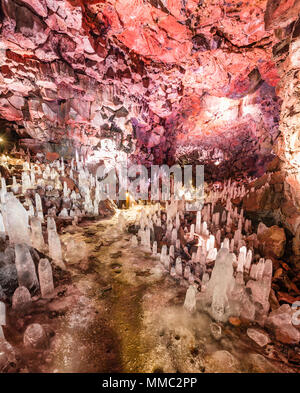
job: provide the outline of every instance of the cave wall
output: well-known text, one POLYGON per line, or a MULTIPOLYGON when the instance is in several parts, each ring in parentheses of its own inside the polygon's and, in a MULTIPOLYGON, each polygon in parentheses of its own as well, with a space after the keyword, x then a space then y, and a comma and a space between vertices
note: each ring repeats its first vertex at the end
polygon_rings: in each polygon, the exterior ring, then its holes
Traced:
MULTIPOLYGON (((76 0, 1 0, 0 25, 1 70, 0 77, 0 116, 4 119, 16 122, 37 140, 58 143, 69 139, 79 146, 85 146, 88 154, 99 145, 99 140, 108 137, 114 139, 117 148, 132 154, 131 159, 147 164, 180 161, 196 150, 201 162, 203 152, 212 160, 216 155, 243 170, 245 156, 257 163, 272 154, 278 134, 280 100, 275 89, 280 79, 272 57, 273 29, 265 29, 266 0, 257 0, 253 2, 237 1, 153 0, 149 1, 135 0, 84 1, 76 0)), ((257 167, 258 175, 262 169, 257 167)))
POLYGON ((282 100, 279 131, 280 133, 276 147, 276 153, 283 162, 282 169, 284 176, 284 193, 286 202, 289 206, 286 212, 286 221, 291 231, 295 234, 294 243, 294 250, 296 255, 300 256, 300 127, 300 25, 299 15, 300 11, 300 3, 298 0, 286 1, 279 1, 269 0, 267 7, 265 18, 265 22, 267 30, 273 30, 275 34, 275 39, 273 49, 273 59, 277 67, 280 78, 276 91, 282 100))

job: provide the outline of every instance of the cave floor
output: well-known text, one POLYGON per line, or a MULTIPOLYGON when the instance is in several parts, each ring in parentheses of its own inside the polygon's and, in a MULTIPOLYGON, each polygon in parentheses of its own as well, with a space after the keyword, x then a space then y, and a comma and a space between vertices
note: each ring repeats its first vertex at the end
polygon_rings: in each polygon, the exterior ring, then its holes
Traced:
MULTIPOLYGON (((279 344, 273 342, 262 348, 249 339, 246 333, 247 326, 234 327, 229 324, 222 324, 222 337, 215 339, 211 333, 211 319, 205 314, 198 313, 190 314, 183 307, 187 285, 182 285, 163 270, 160 262, 140 247, 133 248, 130 242, 131 234, 120 229, 117 216, 102 221, 85 223, 75 228, 71 226, 65 228, 61 237, 62 242, 71 237, 79 241, 84 239, 89 249, 89 263, 68 264, 68 269, 71 273, 69 281, 56 288, 57 295, 52 301, 38 301, 34 313, 26 317, 32 322, 44 323, 55 333, 48 350, 24 353, 21 343, 21 335, 16 331, 8 334, 15 339, 14 346, 20 348, 19 356, 24 360, 24 372, 272 372, 296 372, 296 368, 290 365, 279 344)), ((132 210, 124 211, 127 222, 133 221, 136 213, 132 210)))

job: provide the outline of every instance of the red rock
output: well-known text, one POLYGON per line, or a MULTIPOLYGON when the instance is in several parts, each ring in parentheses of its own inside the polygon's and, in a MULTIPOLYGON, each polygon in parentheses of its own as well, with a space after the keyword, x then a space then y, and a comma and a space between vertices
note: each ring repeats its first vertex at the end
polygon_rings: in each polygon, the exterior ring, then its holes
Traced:
POLYGON ((299 15, 300 9, 300 3, 296 0, 278 0, 280 1, 269 0, 267 6, 265 20, 267 29, 273 28, 277 28, 282 26, 286 26, 292 22, 293 20, 297 19, 297 15, 299 15))
POLYGON ((282 203, 281 208, 281 209, 284 215, 289 217, 298 212, 294 204, 291 200, 286 200, 282 203))
POLYGON ((241 325, 241 320, 237 317, 229 317, 229 323, 234 326, 237 327, 241 325))
POLYGON ((292 304, 295 302, 300 300, 300 296, 296 297, 294 297, 286 293, 280 292, 280 291, 277 293, 278 301, 282 301, 287 303, 292 304))
POLYGON ((4 179, 9 179, 10 175, 10 174, 9 170, 5 167, 1 165, 0 166, 0 173, 1 177, 6 178, 4 179))
POLYGON ((276 173, 272 173, 271 180, 270 178, 269 184, 282 184, 284 181, 284 174, 281 172, 274 172, 276 173))
POLYGON ((296 256, 299 257, 300 255, 300 225, 299 225, 294 238, 293 241, 293 250, 296 256))
POLYGON ((267 228, 258 235, 258 240, 262 248, 263 252, 265 256, 271 256, 273 255, 279 258, 284 254, 285 247, 286 241, 286 236, 283 228, 280 228, 276 225, 269 228, 265 227, 267 228))
POLYGON ((46 152, 46 160, 47 160, 51 162, 52 162, 60 158, 59 154, 54 152, 46 152))
POLYGON ((278 278, 282 275, 283 271, 280 267, 279 269, 276 270, 273 277, 274 279, 278 278))
POLYGON ((285 262, 281 261, 279 261, 280 265, 287 271, 291 269, 290 268, 285 262))
POLYGON ((258 189, 253 192, 249 192, 251 193, 245 195, 243 199, 243 208, 248 211, 251 212, 255 212, 260 211, 264 209, 265 201, 266 191, 262 189, 258 189))
POLYGON ((277 309, 271 312, 268 317, 266 321, 266 326, 271 329, 275 332, 276 339, 283 343, 290 344, 298 344, 300 339, 300 333, 298 329, 292 324, 293 318, 293 311, 288 304, 284 304, 277 309))
POLYGON ((267 171, 270 172, 274 172, 279 170, 280 168, 281 160, 276 156, 267 166, 267 171))
POLYGON ((78 188, 77 187, 75 183, 71 178, 67 177, 60 177, 60 180, 62 184, 65 182, 66 182, 68 189, 72 191, 75 190, 76 192, 78 188))

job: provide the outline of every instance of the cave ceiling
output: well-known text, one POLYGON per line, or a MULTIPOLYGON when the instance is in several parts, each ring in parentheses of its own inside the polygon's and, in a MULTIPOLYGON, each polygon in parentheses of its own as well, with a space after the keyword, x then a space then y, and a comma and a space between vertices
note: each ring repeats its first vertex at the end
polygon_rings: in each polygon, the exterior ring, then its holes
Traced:
MULTIPOLYGON (((273 59, 273 48, 278 38, 274 32, 272 18, 265 18, 275 10, 267 8, 266 0, 239 1, 151 0, 90 0, 1 0, 0 25, 0 118, 17 124, 20 135, 29 135, 36 141, 59 143, 69 141, 86 149, 92 154, 103 138, 111 138, 118 149, 130 154, 132 159, 143 163, 188 162, 192 156, 198 161, 212 159, 218 163, 224 160, 233 160, 240 166, 241 157, 257 161, 272 154, 274 145, 279 133, 278 129, 281 100, 277 94, 279 75, 273 59)), ((285 24, 289 24, 289 15, 284 14, 285 24)))

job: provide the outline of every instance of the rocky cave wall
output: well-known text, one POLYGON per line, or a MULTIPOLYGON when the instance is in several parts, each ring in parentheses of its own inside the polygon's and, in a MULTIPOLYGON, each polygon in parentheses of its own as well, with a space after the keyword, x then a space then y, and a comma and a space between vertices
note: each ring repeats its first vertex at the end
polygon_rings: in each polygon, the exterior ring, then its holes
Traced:
POLYGON ((218 162, 220 172, 224 177, 236 169, 242 173, 249 167, 252 174, 262 174, 279 134, 279 117, 281 101, 276 89, 280 79, 273 59, 274 29, 265 27, 266 0, 240 1, 150 0, 111 0, 107 1, 59 0, 1 0, 0 25, 1 70, 0 77, 0 116, 19 125, 20 134, 28 133, 35 141, 56 143, 67 146, 74 144, 90 155, 99 147, 101 138, 112 138, 116 148, 130 154, 132 160, 148 164, 179 161, 185 163, 192 158, 200 162, 218 162))
POLYGON ((294 252, 300 259, 300 130, 299 126, 300 122, 300 85, 299 81, 300 73, 300 0, 284 1, 279 1, 269 0, 267 6, 265 17, 265 23, 266 29, 274 31, 275 38, 273 49, 273 59, 278 69, 280 79, 276 89, 277 93, 282 99, 282 103, 280 119, 280 133, 275 151, 282 161, 281 170, 284 176, 285 223, 294 235, 294 252))

